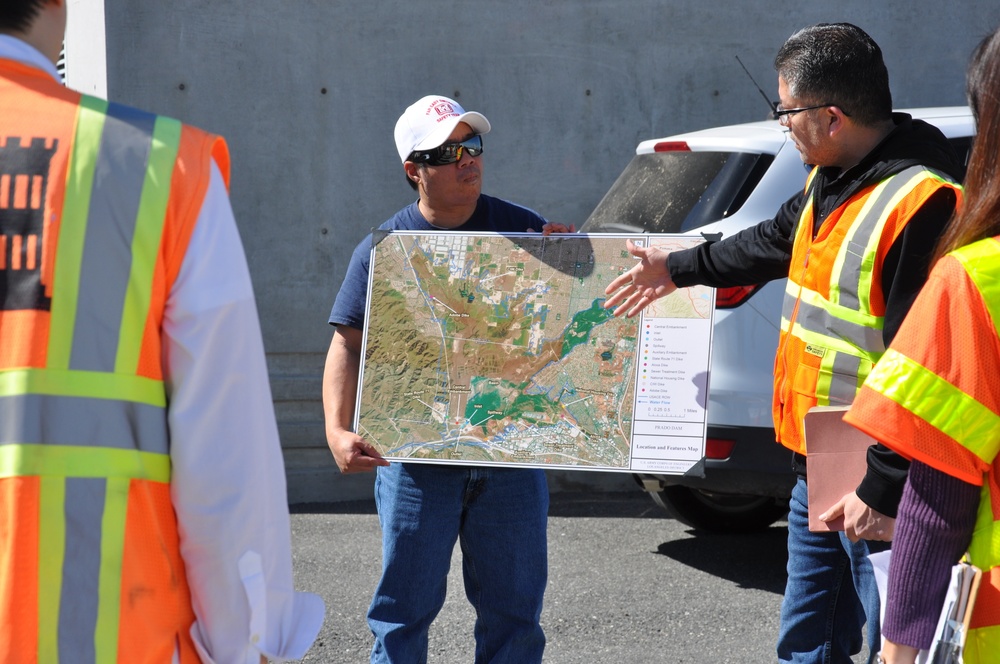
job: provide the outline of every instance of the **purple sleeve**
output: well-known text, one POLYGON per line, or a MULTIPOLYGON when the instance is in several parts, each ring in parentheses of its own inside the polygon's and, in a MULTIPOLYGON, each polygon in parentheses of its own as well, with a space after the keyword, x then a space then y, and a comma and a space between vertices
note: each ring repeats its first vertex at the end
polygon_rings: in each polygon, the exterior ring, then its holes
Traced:
POLYGON ((931 645, 950 575, 951 568, 966 551, 972 536, 980 495, 980 488, 948 475, 918 461, 912 461, 900 506, 892 547, 885 618, 882 631, 885 637, 896 643, 924 649, 931 645))

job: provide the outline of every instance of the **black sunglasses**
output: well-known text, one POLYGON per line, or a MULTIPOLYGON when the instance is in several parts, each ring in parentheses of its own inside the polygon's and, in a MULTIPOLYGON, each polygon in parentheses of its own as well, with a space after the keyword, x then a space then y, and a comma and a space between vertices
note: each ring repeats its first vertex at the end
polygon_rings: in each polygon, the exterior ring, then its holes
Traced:
POLYGON ((458 162, 466 152, 472 157, 479 157, 483 151, 482 137, 477 134, 461 142, 451 143, 446 143, 436 148, 426 151, 416 151, 411 153, 408 160, 417 163, 425 163, 432 166, 439 166, 458 162))

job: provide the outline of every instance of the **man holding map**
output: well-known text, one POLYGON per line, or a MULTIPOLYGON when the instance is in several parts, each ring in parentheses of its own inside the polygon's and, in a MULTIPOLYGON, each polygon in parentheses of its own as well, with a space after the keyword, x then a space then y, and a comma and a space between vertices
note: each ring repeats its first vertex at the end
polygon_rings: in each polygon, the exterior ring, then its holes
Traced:
POLYGON ((788 577, 782 609, 777 651, 780 662, 848 661, 862 646, 861 629, 867 619, 871 662, 879 645, 879 603, 868 553, 892 538, 893 523, 909 463, 880 444, 868 450, 868 471, 860 485, 819 518, 826 521, 845 516, 845 532, 809 532, 803 418, 811 406, 850 404, 871 368, 884 352, 925 279, 932 250, 958 199, 961 168, 944 136, 936 128, 893 111, 888 76, 879 46, 859 27, 842 23, 813 25, 793 34, 775 57, 780 105, 773 110, 811 170, 805 190, 784 204, 775 217, 718 242, 679 252, 628 245, 640 263, 608 285, 606 306, 633 317, 654 300, 696 283, 726 288, 788 277, 775 372, 773 411, 778 442, 791 450, 799 479, 792 493, 788 523, 788 577))
MULTIPOLYGON (((444 603, 447 576, 456 539, 461 543, 466 594, 476 610, 476 661, 540 663, 546 640, 539 622, 547 576, 546 524, 549 494, 543 470, 533 469, 389 462, 368 442, 352 430, 359 382, 372 235, 357 246, 328 320, 336 327, 327 357, 323 381, 323 396, 328 444, 342 473, 377 470, 375 496, 383 537, 383 572, 367 616, 375 641, 370 657, 373 663, 425 661, 427 654, 429 627, 444 603)), ((543 234, 573 232, 574 227, 548 223, 533 211, 481 193, 483 134, 490 132, 490 123, 481 113, 465 111, 456 101, 440 96, 426 96, 407 108, 396 124, 394 137, 408 182, 420 197, 380 226, 379 231, 442 231, 512 233, 535 231, 543 234)))

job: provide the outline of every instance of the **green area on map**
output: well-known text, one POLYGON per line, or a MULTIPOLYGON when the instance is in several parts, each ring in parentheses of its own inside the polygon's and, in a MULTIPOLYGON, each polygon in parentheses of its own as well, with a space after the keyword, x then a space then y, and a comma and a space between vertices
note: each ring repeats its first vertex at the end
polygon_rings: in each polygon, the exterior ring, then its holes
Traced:
POLYGON ((357 431, 388 457, 428 460, 628 468, 637 348, 637 319, 614 318, 603 306, 605 286, 635 264, 622 237, 579 236, 424 234, 390 233, 381 238, 374 251, 357 431))

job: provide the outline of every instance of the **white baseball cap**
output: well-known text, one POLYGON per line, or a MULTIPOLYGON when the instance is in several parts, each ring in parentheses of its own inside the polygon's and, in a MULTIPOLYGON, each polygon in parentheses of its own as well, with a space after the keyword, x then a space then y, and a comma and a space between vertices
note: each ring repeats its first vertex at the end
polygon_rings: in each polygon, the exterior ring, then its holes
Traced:
POLYGON ((394 134, 396 145, 401 161, 405 162, 412 152, 429 150, 443 145, 460 122, 465 122, 478 134, 487 134, 492 127, 486 117, 477 112, 468 112, 454 100, 443 96, 431 95, 422 98, 407 108, 396 123, 394 134))

